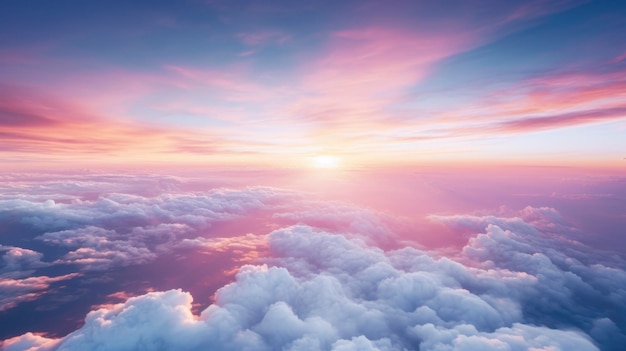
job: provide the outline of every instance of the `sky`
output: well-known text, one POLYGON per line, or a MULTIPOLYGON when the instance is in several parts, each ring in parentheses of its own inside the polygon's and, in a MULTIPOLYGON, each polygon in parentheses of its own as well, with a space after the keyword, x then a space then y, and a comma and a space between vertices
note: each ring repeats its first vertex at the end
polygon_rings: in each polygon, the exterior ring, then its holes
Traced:
POLYGON ((473 0, 410 1, 88 0, 4 0, 0 2, 0 349, 8 351, 115 351, 168 350, 275 351, 621 351, 626 342, 626 40, 626 5, 623 1, 545 0, 509 1, 473 0))
POLYGON ((0 6, 0 116, 2 165, 14 168, 35 168, 39 165, 124 164, 172 164, 301 168, 320 155, 332 155, 351 168, 428 163, 498 163, 622 167, 626 143, 624 139, 626 47, 626 8, 621 1, 319 1, 311 2, 273 1, 34 1, 6 0, 0 6))

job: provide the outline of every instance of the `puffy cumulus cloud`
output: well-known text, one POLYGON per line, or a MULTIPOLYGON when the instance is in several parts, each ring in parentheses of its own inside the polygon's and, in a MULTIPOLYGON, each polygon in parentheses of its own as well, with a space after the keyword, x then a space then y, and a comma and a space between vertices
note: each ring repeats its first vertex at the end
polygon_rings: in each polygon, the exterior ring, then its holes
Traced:
MULTIPOLYGON (((6 188, 8 196, 0 197, 0 223, 19 223, 13 240, 38 249, 41 253, 30 249, 5 246, 0 248, 4 264, 0 269, 0 274, 7 277, 23 277, 43 274, 35 270, 52 265, 64 265, 63 270, 72 269, 79 271, 103 271, 125 266, 152 263, 159 255, 172 254, 175 250, 194 249, 209 252, 232 253, 228 258, 238 262, 253 262, 268 251, 266 235, 251 233, 238 237, 241 231, 230 233, 213 229, 221 225, 230 226, 237 222, 252 229, 302 222, 342 232, 369 243, 377 243, 393 240, 388 224, 390 220, 371 210, 359 209, 355 206, 333 202, 319 202, 302 193, 267 187, 252 187, 240 189, 217 189, 196 193, 178 192, 150 195, 143 194, 142 188, 131 193, 117 193, 116 190, 130 190, 115 182, 128 181, 132 184, 141 183, 143 177, 103 176, 85 177, 75 176, 66 182, 33 176, 22 181, 17 177, 7 179, 8 184, 0 185, 0 189, 6 188), (20 191, 34 196, 20 196, 20 191), (328 213, 344 213, 330 217, 328 213)), ((159 178, 146 177, 146 184, 160 183, 159 178)), ((164 184, 171 184, 175 180, 165 179, 164 184)))
MULTIPOLYGON (((99 194, 92 199, 72 198, 66 201, 58 202, 51 199, 24 198, 17 196, 10 198, 0 198, 0 225, 19 226, 7 240, 38 248, 41 252, 13 246, 0 246, 0 275, 3 279, 2 304, 4 309, 14 307, 20 302, 35 299, 41 295, 42 285, 33 283, 44 281, 38 269, 53 265, 65 265, 61 270, 75 269, 79 271, 100 271, 125 266, 150 263, 160 255, 172 252, 182 240, 202 236, 215 236, 209 229, 214 225, 240 218, 251 213, 276 207, 299 195, 289 191, 265 187, 247 188, 238 190, 216 189, 200 193, 178 193, 150 196, 104 192, 108 185, 111 191, 120 188, 101 180, 95 184, 82 184, 78 189, 66 190, 62 182, 44 183, 42 192, 54 195, 56 191, 79 192, 89 189, 99 194), (30 279, 16 279, 25 277, 30 279)), ((24 187, 35 192, 41 190, 34 183, 24 187)), ((19 183, 2 186, 18 188, 19 183)), ((232 250, 242 250, 234 242, 232 250)), ((229 245, 223 244, 223 251, 229 245)))
POLYGON ((573 331, 557 330, 516 323, 511 327, 503 327, 488 333, 479 331, 472 325, 459 325, 452 328, 443 328, 430 324, 420 325, 413 328, 413 332, 422 339, 421 349, 443 351, 469 351, 534 350, 597 350, 593 343, 578 332, 573 331))
MULTIPOLYGON (((560 235, 558 231, 570 233, 569 227, 554 209, 528 207, 520 212, 521 216, 510 218, 495 218, 483 216, 452 216, 439 219, 452 225, 466 225, 473 226, 480 222, 485 226, 484 233, 474 235, 463 249, 461 261, 479 267, 484 271, 506 270, 523 274, 533 279, 534 283, 507 290, 507 294, 516 298, 522 307, 525 318, 528 322, 556 327, 567 325, 579 328, 591 334, 604 335, 596 338, 607 349, 618 343, 608 341, 607 333, 614 340, 624 340, 626 333, 626 324, 622 317, 626 314, 626 278, 625 263, 619 256, 594 249, 572 239, 567 235, 560 235)), ((489 288, 470 279, 465 279, 464 284, 471 287, 489 288)), ((492 289, 508 288, 494 285, 492 289)))
POLYGON ((70 279, 78 276, 77 272, 65 275, 53 277, 43 276, 30 277, 22 279, 6 278, 0 278, 0 311, 2 311, 13 307, 22 302, 33 300, 46 293, 52 284, 58 282, 70 279))
POLYGON ((371 209, 367 209, 344 203, 332 202, 309 201, 296 211, 290 211, 275 213, 272 217, 294 224, 303 224, 338 232, 348 236, 356 237, 370 244, 381 246, 386 246, 390 244, 395 243, 397 239, 394 234, 393 228, 402 224, 402 220, 385 213, 378 212, 371 209))
POLYGON ((33 350, 46 351, 53 350, 56 345, 58 344, 58 340, 47 338, 44 336, 29 332, 21 336, 8 339, 4 341, 2 345, 4 350, 8 351, 15 350, 26 350, 30 351, 33 350))
POLYGON ((208 348, 218 350, 501 350, 618 350, 625 338, 626 273, 622 259, 592 249, 571 239, 575 232, 553 208, 527 208, 512 216, 437 216, 430 217, 454 227, 469 228, 475 233, 455 256, 447 257, 411 247, 399 248, 393 233, 393 218, 344 204, 315 201, 302 194, 271 188, 256 188, 233 190, 220 189, 199 193, 147 194, 103 192, 92 198, 72 196, 62 201, 39 198, 0 198, 0 220, 18 219, 19 223, 38 229, 36 245, 55 248, 44 255, 26 248, 2 247, 3 260, 0 303, 8 309, 21 301, 35 299, 61 281, 75 277, 76 273, 58 277, 27 276, 48 264, 73 264, 81 270, 101 270, 150 262, 161 254, 186 249, 221 252, 238 252, 242 262, 266 263, 241 267, 233 282, 218 290, 210 307, 194 316, 190 294, 177 290, 150 293, 90 312, 83 327, 59 339, 29 333, 3 342, 6 350, 137 350, 146 349, 199 350, 208 348), (210 231, 220 222, 257 219, 272 228, 299 223, 264 234, 229 235, 210 231))
POLYGON ((30 275, 35 269, 43 267, 47 265, 45 262, 42 262, 43 254, 39 252, 27 249, 16 247, 0 245, 0 250, 2 266, 0 269, 0 278, 9 277, 15 278, 30 275))
MULTIPOLYGON (((213 304, 196 316, 191 312, 192 300, 190 294, 177 290, 150 293, 129 299, 123 303, 88 313, 84 326, 64 338, 48 339, 27 334, 5 341, 6 350, 80 350, 84 349, 115 350, 161 349, 166 350, 421 350, 618 350, 623 346, 624 330, 625 287, 623 264, 612 259, 599 263, 600 253, 544 228, 532 219, 460 216, 444 219, 451 223, 485 224, 454 259, 410 247, 385 251, 357 237, 301 225, 277 229, 264 238, 271 254, 264 265, 246 265, 241 268, 234 281, 218 290, 213 304), (584 250, 588 252, 585 261, 575 257, 584 250)), ((194 238, 186 243, 219 249, 220 242, 194 238)))
POLYGON ((90 226, 77 229, 46 233, 37 238, 46 243, 72 249, 53 263, 74 264, 80 265, 85 270, 105 270, 115 266, 125 266, 133 264, 141 264, 149 262, 156 258, 159 252, 168 251, 182 237, 192 230, 187 226, 182 224, 160 224, 153 227, 136 227, 126 233, 90 226))
MULTIPOLYGON (((6 340, 4 346, 5 350, 22 350, 30 348, 43 351, 53 344, 55 350, 75 350, 86 349, 119 350, 158 349, 169 350, 197 350, 209 348, 216 350, 275 350, 283 348, 287 350, 355 350, 393 350, 391 340, 384 338, 372 340, 360 335, 344 339, 340 338, 336 327, 324 318, 313 313, 308 317, 293 309, 294 298, 301 296, 314 301, 315 295, 306 292, 309 287, 316 287, 315 292, 323 292, 323 286, 317 286, 316 282, 299 282, 283 268, 275 268, 246 266, 237 276, 237 282, 222 289, 218 297, 221 302, 208 308, 198 317, 191 313, 192 296, 179 290, 152 293, 129 299, 125 303, 91 312, 85 319, 85 325, 79 330, 60 340, 39 337, 34 341, 32 334, 6 340), (254 292, 264 294, 262 299, 244 299, 254 292)), ((337 294, 337 289, 325 294, 323 297, 331 298, 337 294)))
MULTIPOLYGON (((148 263, 164 252, 170 252, 173 248, 196 247, 211 248, 215 251, 235 250, 237 254, 245 256, 266 246, 262 241, 246 237, 240 240, 226 237, 214 238, 210 228, 216 224, 245 217, 247 222, 256 213, 265 211, 265 217, 260 221, 287 223, 307 223, 361 238, 369 243, 383 244, 394 241, 389 224, 395 219, 377 212, 342 203, 316 201, 301 193, 268 187, 251 187, 238 190, 216 189, 200 193, 171 193, 148 196, 132 193, 116 193, 112 191, 126 188, 114 182, 129 180, 132 185, 138 182, 144 177, 103 176, 74 179, 79 183, 69 185, 62 182, 43 179, 35 177, 24 185, 13 178, 17 185, 7 186, 15 193, 15 188, 55 196, 65 191, 67 195, 85 193, 96 193, 94 199, 84 199, 77 196, 60 202, 50 199, 44 201, 16 196, 8 199, 0 199, 0 221, 18 218, 20 223, 45 232, 35 239, 48 245, 68 251, 45 264, 77 264, 81 270, 106 270, 114 267, 148 263)), ((173 180, 148 177, 145 182, 151 184, 159 180, 169 185, 173 180)), ((10 259, 10 255, 6 254, 4 259, 10 259)))
POLYGON ((233 219, 250 211, 262 209, 277 203, 282 199, 288 199, 293 193, 271 188, 258 187, 239 190, 219 189, 197 194, 164 194, 153 197, 118 193, 101 196, 92 201, 76 199, 69 203, 57 203, 52 200, 36 202, 19 199, 0 200, 0 214, 20 215, 22 223, 30 224, 37 228, 49 230, 54 228, 61 229, 74 228, 83 225, 92 225, 104 227, 137 226, 144 226, 154 222, 184 224, 198 228, 207 226, 216 221, 233 219))
MULTIPOLYGON (((238 190, 217 189, 203 193, 162 194, 154 197, 116 193, 104 195, 92 200, 75 199, 67 203, 58 203, 53 200, 39 202, 20 199, 0 200, 0 221, 7 218, 18 218, 20 222, 46 232, 36 238, 43 243, 67 250, 62 256, 52 262, 56 264, 76 264, 85 270, 106 270, 112 267, 148 263, 161 253, 168 252, 182 240, 201 234, 206 236, 209 228, 217 223, 234 220, 252 212, 266 210, 278 206, 287 200, 299 196, 293 192, 270 188, 257 187, 238 190)), ((44 263, 37 265, 35 260, 43 258, 37 253, 28 249, 8 248, 4 250, 3 260, 8 264, 1 269, 3 273, 11 271, 17 274, 23 269, 41 267, 44 263)))

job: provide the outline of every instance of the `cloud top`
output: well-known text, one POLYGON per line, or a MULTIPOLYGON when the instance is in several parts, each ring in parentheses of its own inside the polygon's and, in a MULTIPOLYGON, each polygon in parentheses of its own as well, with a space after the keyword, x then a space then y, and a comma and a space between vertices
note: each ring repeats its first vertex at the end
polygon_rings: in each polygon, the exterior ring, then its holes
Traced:
MULTIPOLYGON (((0 246, 3 265, 0 269, 0 308, 9 310, 26 301, 33 301, 60 284, 86 284, 82 277, 122 271, 123 267, 159 268, 152 265, 157 259, 210 254, 233 254, 239 270, 229 283, 219 288, 212 297, 194 294, 196 302, 209 307, 198 309, 190 293, 179 289, 153 291, 133 297, 119 292, 122 303, 100 305, 85 316, 85 324, 63 337, 51 337, 30 332, 3 341, 4 350, 244 350, 619 350, 626 341, 626 290, 626 265, 622 257, 592 248, 574 239, 582 234, 551 207, 527 207, 509 215, 454 215, 429 217, 462 233, 471 232, 464 246, 454 252, 432 251, 409 245, 393 234, 392 217, 352 205, 314 200, 304 193, 261 187, 236 190, 221 189, 200 193, 174 193, 151 196, 126 193, 107 193, 91 199, 70 196, 62 201, 38 198, 0 198, 0 219, 10 215, 38 231, 31 239, 40 247, 55 249, 49 252, 14 246, 0 246), (253 225, 257 232, 212 231, 222 225, 242 222, 253 225), (75 271, 45 275, 42 271, 59 268, 75 271)), ((209 279, 206 266, 197 265, 174 274, 186 274, 199 281, 209 279)), ((167 262, 176 267, 177 260, 167 262)))

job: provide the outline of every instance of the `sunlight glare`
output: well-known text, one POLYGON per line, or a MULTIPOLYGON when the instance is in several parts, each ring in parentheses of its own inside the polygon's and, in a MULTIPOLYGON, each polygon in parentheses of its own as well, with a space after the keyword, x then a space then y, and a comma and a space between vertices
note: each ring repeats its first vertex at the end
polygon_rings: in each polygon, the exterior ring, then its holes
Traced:
POLYGON ((320 155, 316 157, 315 158, 315 167, 320 168, 335 168, 337 167, 339 163, 339 159, 336 157, 328 155, 320 155))

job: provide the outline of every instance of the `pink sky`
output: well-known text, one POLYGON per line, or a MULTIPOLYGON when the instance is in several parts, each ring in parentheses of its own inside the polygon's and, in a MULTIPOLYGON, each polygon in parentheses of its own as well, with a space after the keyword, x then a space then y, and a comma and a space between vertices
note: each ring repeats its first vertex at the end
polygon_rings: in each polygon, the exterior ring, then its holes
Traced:
MULTIPOLYGON (((196 35, 198 27, 184 21, 188 10, 121 23, 119 32, 106 30, 105 18, 91 31, 82 35, 52 26, 50 30, 62 33, 54 38, 36 28, 21 41, 0 43, 0 132, 3 169, 75 166, 161 164, 251 167, 306 168, 318 154, 338 157, 344 167, 476 162, 484 164, 565 165, 623 169, 626 73, 618 43, 598 47, 598 42, 615 42, 612 18, 597 26, 604 10, 582 2, 547 2, 500 5, 451 14, 429 6, 405 3, 393 10, 375 2, 353 7, 337 6, 336 10, 303 7, 281 16, 280 6, 262 10, 252 6, 235 18, 228 5, 204 5, 224 13, 224 18, 214 19, 212 35, 207 38, 206 48, 181 43, 176 51, 165 51, 170 39, 196 35), (596 25, 580 42, 554 32, 590 10, 593 14, 582 27, 596 25), (260 13, 281 17, 275 23, 247 22, 247 16, 260 13), (102 44, 76 54, 77 47, 89 38, 102 44), (125 47, 120 35, 134 36, 137 50, 125 47), (321 21, 310 24, 291 22, 307 14, 321 21), (351 13, 350 21, 337 21, 330 13, 351 13), (535 32, 542 41, 531 44, 525 38, 535 32), (154 40, 163 40, 162 46, 152 44, 154 40)), ((81 26, 80 20, 67 26, 81 26)))

